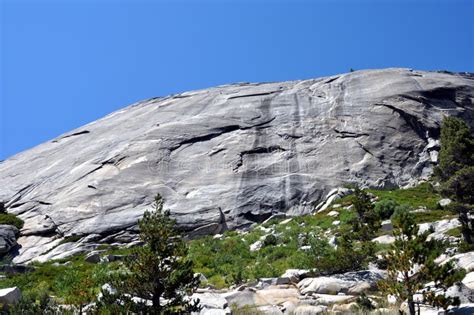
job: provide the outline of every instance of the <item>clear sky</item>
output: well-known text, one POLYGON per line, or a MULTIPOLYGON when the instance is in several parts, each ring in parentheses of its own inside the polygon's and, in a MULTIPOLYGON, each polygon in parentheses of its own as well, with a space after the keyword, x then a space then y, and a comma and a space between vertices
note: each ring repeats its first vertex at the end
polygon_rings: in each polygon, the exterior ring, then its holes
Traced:
POLYGON ((406 67, 423 70, 474 71, 474 0, 437 0, 315 1, 223 0, 219 1, 60 0, 0 0, 0 160, 92 121, 129 104, 147 98, 240 81, 275 81, 311 78, 345 72, 351 68, 358 69, 393 67, 406 67))

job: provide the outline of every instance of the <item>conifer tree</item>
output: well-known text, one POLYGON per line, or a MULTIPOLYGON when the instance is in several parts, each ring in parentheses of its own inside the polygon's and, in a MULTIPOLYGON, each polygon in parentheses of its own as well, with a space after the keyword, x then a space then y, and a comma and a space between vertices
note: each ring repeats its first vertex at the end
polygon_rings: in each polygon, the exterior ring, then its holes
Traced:
POLYGON ((442 184, 441 193, 446 197, 448 197, 456 201, 448 207, 458 214, 461 225, 462 236, 467 244, 474 244, 474 220, 470 215, 473 210, 474 198, 474 137, 470 134, 470 129, 466 122, 456 117, 445 117, 442 124, 441 131, 441 147, 439 159, 439 165, 435 171, 442 184))
POLYGON ((386 255, 388 277, 379 283, 380 288, 386 293, 395 296, 401 301, 407 301, 409 311, 410 315, 415 315, 415 302, 412 296, 418 292, 422 292, 423 298, 423 302, 438 307, 446 309, 451 305, 459 305, 459 299, 449 297, 445 295, 447 288, 462 280, 465 274, 464 270, 456 269, 453 263, 449 262, 442 265, 438 265, 433 261, 441 252, 439 242, 433 239, 428 241, 428 236, 432 231, 428 230, 423 233, 419 233, 419 228, 414 219, 413 215, 407 211, 402 209, 395 214, 392 220, 394 224, 394 231, 395 241, 386 255), (425 287, 424 283, 432 282, 435 284, 425 287))
POLYGON ((155 199, 155 211, 151 212, 146 211, 143 217, 139 222, 140 238, 145 244, 141 247, 136 247, 124 263, 125 271, 116 275, 110 283, 117 293, 103 292, 105 303, 114 304, 108 308, 117 311, 121 307, 136 312, 146 314, 173 314, 188 313, 194 311, 199 311, 198 301, 191 301, 186 297, 199 286, 199 278, 193 274, 193 263, 187 257, 187 247, 182 237, 176 228, 176 223, 170 216, 169 211, 163 211, 163 203, 159 194, 155 199))
POLYGON ((381 226, 381 221, 380 217, 376 211, 374 206, 371 201, 369 194, 360 188, 356 187, 354 190, 354 196, 353 200, 354 210, 357 216, 350 222, 352 227, 352 238, 361 241, 367 242, 374 238, 377 232, 381 226))
POLYGON ((471 135, 469 125, 461 119, 449 116, 444 118, 441 127, 441 147, 439 155, 439 165, 436 170, 436 173, 443 183, 450 178, 458 171, 465 167, 474 166, 474 139, 471 135))

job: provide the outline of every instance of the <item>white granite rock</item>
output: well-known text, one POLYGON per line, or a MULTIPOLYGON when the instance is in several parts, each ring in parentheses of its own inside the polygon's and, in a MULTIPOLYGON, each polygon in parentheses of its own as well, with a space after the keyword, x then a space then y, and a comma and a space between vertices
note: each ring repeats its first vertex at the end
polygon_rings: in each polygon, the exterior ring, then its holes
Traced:
MULTIPOLYGON (((464 116, 472 126, 472 116, 466 114, 473 110, 474 85, 471 75, 415 71, 408 68, 360 71, 323 78, 290 82, 234 84, 146 100, 132 105, 10 158, 0 163, 0 201, 5 202, 6 211, 19 215, 25 222, 25 234, 51 242, 60 237, 95 234, 125 244, 133 240, 137 221, 146 209, 150 209, 155 195, 159 193, 164 197, 165 204, 186 234, 193 236, 212 234, 264 221, 276 213, 291 215, 308 214, 314 210, 314 204, 322 203, 320 210, 334 201, 341 191, 337 188, 348 182, 378 188, 412 185, 431 174, 440 122, 445 115, 464 116), (325 198, 333 188, 335 193, 325 198)), ((45 242, 29 251, 43 256, 52 247, 45 242)), ((24 262, 35 256, 19 252, 24 262)))

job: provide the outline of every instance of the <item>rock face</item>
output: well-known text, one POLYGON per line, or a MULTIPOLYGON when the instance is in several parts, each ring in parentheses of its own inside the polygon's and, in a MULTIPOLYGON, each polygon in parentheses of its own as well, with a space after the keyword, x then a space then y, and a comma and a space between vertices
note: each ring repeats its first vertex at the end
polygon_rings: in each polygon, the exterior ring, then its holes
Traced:
POLYGON ((374 187, 406 186, 430 174, 433 162, 437 159, 439 125, 444 115, 458 115, 473 124, 474 75, 414 71, 407 69, 387 69, 356 72, 312 80, 258 84, 234 84, 140 102, 27 151, 14 156, 0 164, 0 201, 4 201, 8 212, 18 214, 26 223, 18 243, 37 255, 45 252, 56 237, 95 235, 94 240, 126 243, 132 241, 137 219, 149 208, 155 195, 159 192, 179 224, 189 235, 210 234, 264 220, 276 213, 299 215, 311 212, 329 191, 346 183, 354 183, 374 187))
POLYGON ((10 288, 0 289, 0 304, 4 305, 8 305, 17 303, 21 298, 22 295, 20 290, 16 287, 14 287, 10 288))
POLYGON ((19 233, 18 229, 14 226, 10 225, 0 225, 0 254, 8 253, 7 252, 11 249, 17 245, 16 238, 19 233))

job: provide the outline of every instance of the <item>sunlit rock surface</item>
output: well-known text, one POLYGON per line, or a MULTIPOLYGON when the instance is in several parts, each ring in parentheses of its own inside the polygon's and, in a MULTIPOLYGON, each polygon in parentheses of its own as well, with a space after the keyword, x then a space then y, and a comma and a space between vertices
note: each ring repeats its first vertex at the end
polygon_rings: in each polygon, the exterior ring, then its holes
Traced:
POLYGON ((88 237, 78 245, 104 241, 126 243, 133 241, 137 220, 151 204, 155 195, 160 192, 182 229, 191 235, 219 233, 223 230, 246 226, 280 212, 295 215, 307 214, 332 189, 349 182, 378 188, 410 185, 430 174, 439 149, 439 125, 444 115, 454 115, 465 118, 473 125, 474 75, 415 71, 407 69, 387 69, 356 72, 311 80, 256 84, 241 83, 146 100, 125 108, 0 163, 0 201, 4 201, 9 212, 19 215, 25 222, 17 261, 29 260, 51 249, 52 245, 59 238, 75 235, 88 237))

